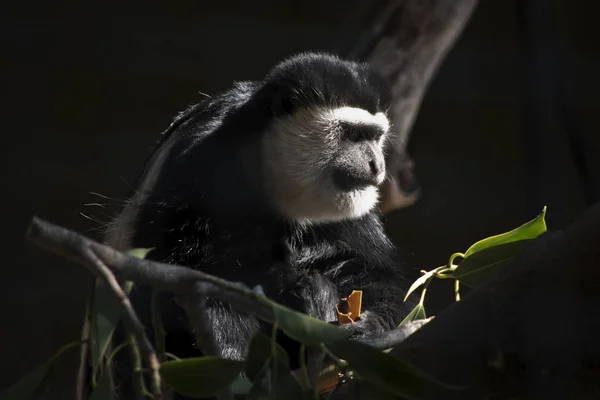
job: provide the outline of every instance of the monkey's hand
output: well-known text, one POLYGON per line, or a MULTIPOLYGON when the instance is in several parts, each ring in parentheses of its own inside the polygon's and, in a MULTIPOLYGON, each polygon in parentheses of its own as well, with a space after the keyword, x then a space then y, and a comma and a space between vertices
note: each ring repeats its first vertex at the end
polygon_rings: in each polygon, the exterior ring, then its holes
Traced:
POLYGON ((390 327, 383 320, 383 319, 373 312, 369 311, 363 311, 360 317, 357 321, 340 325, 341 328, 349 330, 353 332, 351 338, 359 338, 387 331, 390 327))

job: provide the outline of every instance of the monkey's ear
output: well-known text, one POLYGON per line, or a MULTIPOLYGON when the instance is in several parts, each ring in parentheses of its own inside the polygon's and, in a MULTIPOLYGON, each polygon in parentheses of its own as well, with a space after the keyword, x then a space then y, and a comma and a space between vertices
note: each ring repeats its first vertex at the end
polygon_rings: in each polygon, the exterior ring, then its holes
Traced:
POLYGON ((273 97, 271 107, 272 112, 275 117, 284 117, 292 114, 297 108, 297 103, 295 93, 292 89, 284 88, 277 91, 273 97))

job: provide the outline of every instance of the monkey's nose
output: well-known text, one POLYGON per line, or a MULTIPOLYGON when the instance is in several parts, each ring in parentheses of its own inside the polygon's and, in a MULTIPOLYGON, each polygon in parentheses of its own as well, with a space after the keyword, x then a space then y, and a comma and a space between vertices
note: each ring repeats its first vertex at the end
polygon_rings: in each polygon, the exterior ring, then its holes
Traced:
POLYGON ((380 167, 379 167, 377 162, 373 159, 369 161, 369 165, 371 173, 375 177, 379 175, 380 171, 380 167))
POLYGON ((369 162, 369 167, 372 179, 374 184, 377 185, 381 184, 383 180, 384 176, 384 171, 385 167, 384 163, 379 161, 380 160, 372 159, 369 162))

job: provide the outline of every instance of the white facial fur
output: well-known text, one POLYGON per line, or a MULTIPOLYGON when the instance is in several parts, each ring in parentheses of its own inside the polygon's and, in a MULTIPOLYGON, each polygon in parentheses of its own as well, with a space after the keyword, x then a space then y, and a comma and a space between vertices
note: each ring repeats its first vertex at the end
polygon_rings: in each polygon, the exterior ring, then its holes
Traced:
MULTIPOLYGON (((342 191, 333 182, 331 176, 331 164, 336 156, 342 136, 340 122, 361 125, 377 125, 387 134, 390 123, 384 113, 372 114, 363 109, 350 107, 334 108, 322 108, 302 109, 287 117, 276 121, 264 136, 263 147, 265 154, 265 162, 266 188, 275 205, 286 217, 299 222, 312 222, 331 221, 361 217, 373 209, 378 202, 378 187, 370 186, 350 191, 342 191)), ((377 148, 383 152, 384 135, 376 143, 377 148)), ((378 179, 379 185, 383 180, 385 171, 382 171, 378 179)))

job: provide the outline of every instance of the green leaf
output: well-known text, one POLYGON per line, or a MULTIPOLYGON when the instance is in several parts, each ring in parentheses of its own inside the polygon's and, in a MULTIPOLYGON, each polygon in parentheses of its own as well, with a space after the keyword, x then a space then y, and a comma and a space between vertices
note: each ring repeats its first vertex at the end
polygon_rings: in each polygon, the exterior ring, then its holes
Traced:
POLYGON ((269 400, 274 399, 297 400, 301 400, 305 399, 304 391, 289 369, 280 358, 272 358, 267 361, 255 378, 247 400, 269 400))
POLYGON ((424 307, 422 303, 419 303, 405 318, 399 325, 400 326, 404 325, 415 320, 421 319, 425 319, 426 315, 424 307))
POLYGON ((273 398, 271 394, 271 390, 276 398, 289 399, 302 399, 302 390, 297 381, 291 373, 289 366, 289 357, 286 351, 278 344, 273 342, 272 339, 261 333, 257 332, 252 339, 245 365, 245 371, 249 378, 254 382, 250 391, 248 399, 252 400, 273 398))
MULTIPOLYGON (((118 300, 104 282, 97 280, 94 291, 91 321, 90 342, 91 360, 93 371, 97 370, 111 340, 115 328, 122 314, 122 310, 118 300)), ((133 286, 133 282, 125 282, 123 289, 129 294, 133 286)))
POLYGON ((416 399, 420 398, 424 388, 432 384, 437 384, 446 388, 455 388, 439 381, 417 368, 389 354, 381 352, 370 346, 354 340, 342 340, 327 346, 334 354, 348 363, 350 368, 356 372, 360 380, 366 381, 378 386, 381 390, 395 395, 405 399, 416 399))
POLYGON ((470 247, 464 255, 465 259, 475 253, 488 248, 499 245, 523 240, 534 239, 544 233, 547 229, 545 220, 546 208, 545 206, 541 213, 536 218, 509 232, 484 239, 477 242, 470 247))
POLYGON ((245 371, 247 376, 252 380, 258 375, 267 361, 272 358, 276 358, 282 362, 284 366, 289 367, 289 357, 286 351, 278 343, 273 343, 271 339, 265 335, 257 331, 250 344, 248 354, 245 363, 245 371), (272 354, 273 346, 275 349, 275 354, 272 354))
POLYGON ((483 249, 475 253, 463 260, 453 272, 452 276, 463 284, 472 287, 484 283, 496 275, 500 269, 505 265, 525 246, 530 243, 534 239, 529 239, 500 244, 489 248, 483 249))
POLYGON ((248 395, 252 387, 252 382, 250 381, 246 378, 242 376, 238 376, 231 386, 231 390, 233 394, 246 396, 247 395, 248 395))
POLYGON ((145 259, 145 258, 150 251, 154 249, 155 248, 136 248, 128 250, 124 253, 130 256, 141 259, 145 259))
POLYGON ((168 361, 161 364, 160 369, 161 376, 177 393, 187 396, 199 398, 212 396, 216 394, 220 391, 227 388, 234 383, 240 374, 243 367, 243 361, 242 361, 209 356, 205 357, 189 358, 173 361, 168 361))
POLYGON ((406 301, 411 293, 419 287, 426 283, 429 280, 433 278, 436 273, 440 270, 447 268, 446 266, 442 266, 427 272, 416 280, 414 282, 411 286, 407 292, 405 296, 404 301, 406 301))
POLYGON ((19 400, 32 399, 45 389, 45 387, 49 381, 54 369, 54 367, 59 357, 66 351, 71 348, 80 346, 83 342, 73 342, 64 346, 55 353, 51 358, 41 365, 36 368, 24 377, 0 394, 0 400, 19 400))
POLYGON ((342 339, 348 338, 353 333, 349 330, 343 329, 339 327, 290 309, 273 302, 273 309, 279 328, 283 331, 291 338, 307 345, 313 345, 319 343, 330 343, 342 339))
POLYGON ((112 383, 110 378, 110 374, 103 374, 99 382, 91 394, 88 400, 110 400, 114 399, 114 394, 112 388, 112 383))
MULTIPOLYGON (((116 326, 122 314, 122 308, 112 292, 102 281, 96 279, 96 285, 94 289, 92 310, 90 340, 91 362, 94 373, 96 372, 110 342, 116 326)), ((125 252, 131 256, 143 259, 151 249, 137 248, 125 252)), ((123 285, 124 291, 129 294, 133 286, 133 282, 126 281, 123 285)))
POLYGON ((374 384, 368 381, 360 380, 360 379, 356 382, 357 390, 357 398, 363 400, 398 400, 405 399, 405 397, 395 395, 379 385, 374 384))

